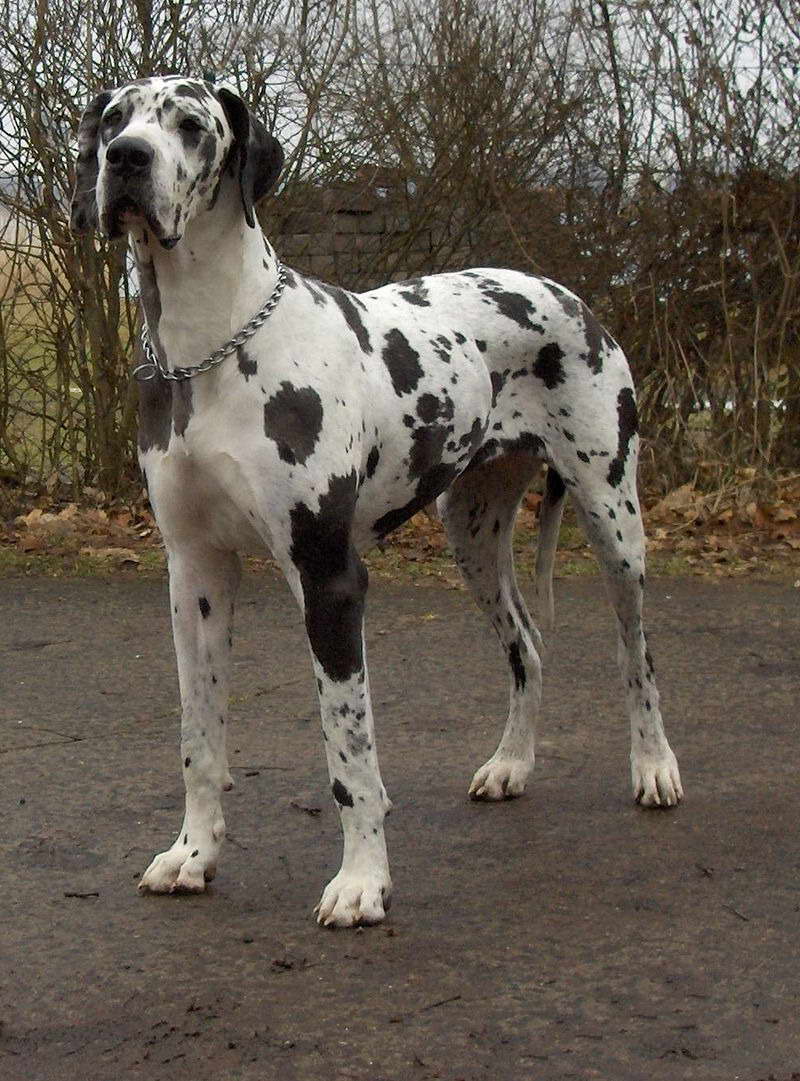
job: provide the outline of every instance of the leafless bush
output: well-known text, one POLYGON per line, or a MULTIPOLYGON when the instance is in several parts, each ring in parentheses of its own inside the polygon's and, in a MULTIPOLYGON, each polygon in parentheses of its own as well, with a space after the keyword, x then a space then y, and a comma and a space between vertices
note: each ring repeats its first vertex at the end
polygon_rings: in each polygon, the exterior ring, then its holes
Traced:
POLYGON ((342 41, 330 29, 346 21, 347 3, 324 0, 294 4, 282 0, 149 3, 84 4, 77 0, 58 0, 45 5, 26 0, 4 4, 6 35, 0 47, 0 173, 5 183, 0 195, 0 378, 4 392, 0 412, 0 469, 5 478, 26 486, 68 486, 76 499, 86 483, 116 495, 134 478, 133 455, 135 392, 127 378, 135 318, 129 290, 124 248, 92 238, 74 239, 67 230, 67 199, 73 183, 72 138, 84 105, 99 89, 159 71, 219 72, 238 80, 256 106, 268 113, 277 132, 288 127, 295 144, 288 171, 304 173, 303 129, 310 122, 342 41))

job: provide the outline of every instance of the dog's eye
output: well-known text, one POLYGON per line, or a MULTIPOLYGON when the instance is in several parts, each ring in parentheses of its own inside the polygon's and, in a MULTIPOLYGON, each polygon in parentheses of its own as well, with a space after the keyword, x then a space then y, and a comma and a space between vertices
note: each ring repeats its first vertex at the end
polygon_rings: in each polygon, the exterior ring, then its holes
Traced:
POLYGON ((190 117, 186 117, 179 123, 180 130, 190 133, 195 133, 202 130, 202 125, 196 120, 190 117))
POLYGON ((121 121, 122 115, 120 110, 112 110, 111 112, 104 115, 102 122, 104 126, 109 127, 114 126, 121 121))

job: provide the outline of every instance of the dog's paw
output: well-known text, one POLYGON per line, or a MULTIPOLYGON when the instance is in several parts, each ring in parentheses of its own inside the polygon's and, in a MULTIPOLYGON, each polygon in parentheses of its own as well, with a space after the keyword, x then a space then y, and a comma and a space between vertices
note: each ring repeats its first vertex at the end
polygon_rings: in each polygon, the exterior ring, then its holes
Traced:
POLYGON ((212 880, 216 873, 216 865, 201 857, 197 850, 177 852, 171 849, 157 855, 146 870, 138 884, 138 889, 143 892, 158 893, 198 893, 204 891, 207 882, 212 880))
POLYGON ((469 797, 474 800, 485 801, 498 801, 518 797, 524 793, 527 781, 533 767, 533 761, 499 757, 493 757, 475 772, 469 790, 469 797))
POLYGON ((677 760, 671 749, 667 748, 663 754, 657 757, 640 754, 631 754, 631 766, 632 788, 634 800, 643 806, 666 808, 677 805, 683 798, 683 792, 677 760))
POLYGON ((381 923, 390 906, 392 886, 388 871, 375 873, 360 874, 341 870, 326 887, 314 913, 319 924, 328 927, 349 927, 381 923))
POLYGON ((203 892, 207 883, 215 877, 217 860, 225 828, 223 822, 216 822, 209 843, 193 845, 188 833, 183 833, 170 849, 155 856, 139 882, 138 889, 143 892, 158 893, 196 893, 203 892), (188 842, 182 841, 185 835, 188 842))

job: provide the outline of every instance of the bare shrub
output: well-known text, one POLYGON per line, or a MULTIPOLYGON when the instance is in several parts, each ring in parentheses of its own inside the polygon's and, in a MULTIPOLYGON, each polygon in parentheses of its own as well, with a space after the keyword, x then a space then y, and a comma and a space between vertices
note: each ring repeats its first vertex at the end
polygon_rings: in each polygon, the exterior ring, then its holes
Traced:
POLYGON ((160 71, 223 72, 237 80, 257 106, 268 106, 277 132, 284 126, 301 135, 290 162, 290 172, 303 168, 302 129, 313 112, 336 49, 328 30, 346 11, 347 3, 285 4, 279 0, 206 2, 82 4, 76 0, 57 0, 46 5, 21 0, 3 5, 7 35, 0 47, 0 116, 4 137, 0 145, 0 175, 6 179, 0 195, 0 375, 4 398, 0 414, 0 468, 7 480, 26 486, 66 487, 75 499, 87 483, 117 495, 136 477, 133 453, 136 395, 128 377, 135 318, 126 271, 125 248, 94 238, 73 238, 67 230, 67 201, 74 181, 72 139, 85 103, 101 89, 160 71), (307 68, 315 74, 297 88, 307 68))

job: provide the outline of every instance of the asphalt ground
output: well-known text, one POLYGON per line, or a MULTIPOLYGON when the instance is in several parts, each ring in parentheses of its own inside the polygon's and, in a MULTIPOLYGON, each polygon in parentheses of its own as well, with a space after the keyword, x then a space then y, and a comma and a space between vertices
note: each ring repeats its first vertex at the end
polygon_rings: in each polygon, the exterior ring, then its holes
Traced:
POLYGON ((325 931, 310 912, 341 858, 338 821, 329 790, 302 622, 282 581, 269 575, 245 580, 238 614, 229 751, 237 788, 225 799, 229 836, 216 880, 202 896, 139 896, 136 879, 179 827, 182 811, 176 682, 164 581, 154 578, 0 580, 2 683, 0 723, 0 899, 0 1077, 5 1081, 101 1081, 132 1078, 232 1081, 479 1081, 587 1079, 610 1081, 756 1081, 800 1075, 800 878, 799 785, 800 592, 790 584, 662 579, 648 584, 648 624, 668 734, 681 764, 687 799, 671 812, 644 811, 629 800, 627 726, 618 689, 611 615, 598 579, 557 583, 558 629, 546 655, 544 708, 534 780, 525 798, 496 805, 472 804, 465 794, 473 771, 492 753, 504 722, 508 675, 490 630, 464 593, 440 587, 372 583, 368 607, 368 651, 383 776, 395 807, 387 828, 395 900, 385 925, 358 931, 325 931))

